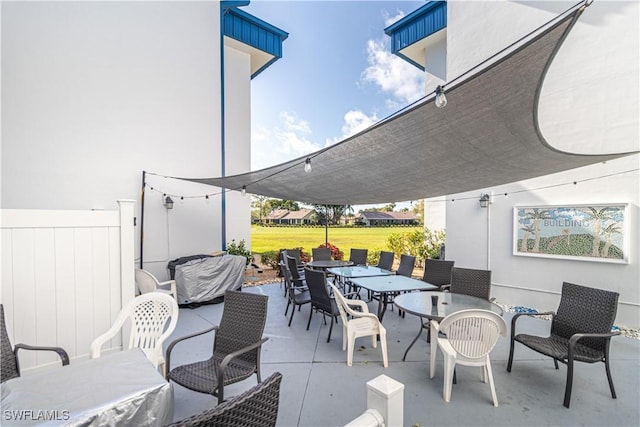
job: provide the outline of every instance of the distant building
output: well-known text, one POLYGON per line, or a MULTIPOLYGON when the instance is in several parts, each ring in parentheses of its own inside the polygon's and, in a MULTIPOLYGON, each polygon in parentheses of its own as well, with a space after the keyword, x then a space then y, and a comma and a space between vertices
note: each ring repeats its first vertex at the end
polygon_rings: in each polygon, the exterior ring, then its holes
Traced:
POLYGON ((368 226, 385 225, 419 225, 419 221, 416 215, 412 212, 397 212, 375 211, 364 211, 357 214, 355 218, 355 223, 368 226))
POLYGON ((266 217, 265 221, 266 223, 275 224, 301 225, 308 224, 317 224, 315 209, 301 209, 297 211, 291 211, 282 209, 278 209, 273 211, 266 217))

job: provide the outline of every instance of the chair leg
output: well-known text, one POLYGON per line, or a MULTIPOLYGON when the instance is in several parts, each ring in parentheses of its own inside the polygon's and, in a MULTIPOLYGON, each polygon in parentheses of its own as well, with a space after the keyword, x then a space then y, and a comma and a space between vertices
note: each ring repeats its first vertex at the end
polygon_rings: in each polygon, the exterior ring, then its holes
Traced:
POLYGON ((443 399, 447 402, 449 402, 451 397, 451 392, 453 381, 453 373, 455 369, 455 360, 446 354, 444 356, 444 372, 443 395, 443 399))
POLYGON ((510 341, 510 348, 509 355, 508 359, 507 372, 511 372, 512 365, 514 353, 514 346, 515 340, 514 342, 513 337, 510 341))
POLYGON ((287 304, 284 315, 285 315, 286 318, 288 311, 288 310, 291 303, 291 302, 290 298, 287 303, 287 304))
MULTIPOLYGON (((573 372, 573 366, 574 362, 571 356, 567 361, 567 377, 565 389, 565 393, 563 405, 567 408, 569 408, 572 388, 573 372)), ((556 358, 554 361, 557 364, 556 358)))
POLYGON ((331 334, 332 334, 332 330, 334 322, 334 317, 332 314, 331 318, 329 331, 327 339, 327 342, 330 342, 331 334))
POLYGON ((383 367, 386 368, 388 367, 388 355, 387 348, 386 333, 385 331, 381 331, 380 336, 381 347, 383 359, 383 367))
POLYGON ((343 335, 342 346, 342 351, 345 351, 347 347, 347 342, 348 332, 345 324, 343 327, 342 337, 343 335))
POLYGON ((489 385, 490 385, 493 402, 494 407, 498 407, 498 402, 494 383, 489 355, 487 355, 486 358, 486 365, 487 366, 483 367, 483 372, 484 372, 486 368, 486 372, 485 377, 488 377, 489 385))
POLYGON ((295 307, 296 306, 292 307, 292 309, 290 317, 288 324, 289 328, 290 327, 295 311, 295 307))
POLYGON ((433 379, 435 372, 436 355, 438 347, 437 338, 437 332, 434 331, 433 333, 436 338, 432 339, 430 345, 430 379, 433 379))
POLYGON ((312 316, 313 312, 313 307, 311 307, 309 316, 306 330, 308 331, 309 329, 312 316))
POLYGON ((348 338, 347 359, 347 364, 350 368, 352 365, 353 354, 355 341, 355 336, 351 335, 348 338))

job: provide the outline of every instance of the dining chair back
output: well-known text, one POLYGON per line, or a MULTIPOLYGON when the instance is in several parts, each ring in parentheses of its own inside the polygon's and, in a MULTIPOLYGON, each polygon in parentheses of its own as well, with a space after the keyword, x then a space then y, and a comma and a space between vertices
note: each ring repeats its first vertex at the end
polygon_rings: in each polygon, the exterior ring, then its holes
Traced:
POLYGON ((331 260, 331 252, 329 248, 324 247, 320 247, 318 248, 312 248, 312 255, 313 261, 327 261, 331 260))
POLYGON ((451 284, 451 272, 454 265, 454 261, 434 259, 426 259, 424 269, 422 280, 433 285, 440 287, 451 284))
POLYGON ((289 319, 288 326, 291 326, 296 307, 300 308, 301 306, 311 302, 311 296, 306 283, 305 279, 299 276, 295 259, 293 257, 287 256, 287 263, 285 267, 285 286, 288 299, 285 311, 285 317, 287 314, 290 306, 292 306, 292 310, 289 319))
POLYGON ((395 256, 393 252, 383 251, 380 252, 379 261, 376 267, 387 270, 391 270, 393 266, 394 258, 395 256))
POLYGON ((353 265, 367 265, 368 249, 355 249, 351 248, 350 253, 349 261, 353 262, 353 265))
POLYGON ((401 254, 399 267, 395 274, 407 277, 411 277, 412 276, 415 264, 415 256, 405 254, 401 254))
POLYGON ((171 280, 163 282, 159 282, 155 276, 146 270, 136 268, 135 273, 135 282, 137 290, 141 295, 150 292, 159 292, 166 293, 172 296, 177 300, 176 280, 171 280))
POLYGON ((452 267, 451 274, 451 282, 449 290, 453 293, 462 294, 473 296, 487 300, 490 300, 491 280, 491 271, 487 270, 473 269, 456 267, 452 267))
POLYGON ((150 292, 136 297, 128 302, 120 311, 111 327, 104 333, 93 340, 90 346, 90 358, 96 358, 101 356, 101 347, 120 332, 127 321, 130 325, 127 349, 140 348, 151 362, 165 374, 165 360, 163 354, 163 343, 169 337, 176 327, 179 313, 179 308, 175 298, 168 294, 156 292, 150 292))
POLYGON ((434 378, 436 357, 438 348, 444 353, 444 376, 443 397, 446 402, 450 402, 454 371, 456 364, 482 367, 481 377, 484 383, 489 382, 494 406, 498 406, 498 402, 491 367, 489 354, 496 344, 499 337, 506 335, 506 324, 503 318, 496 313, 486 310, 471 309, 459 311, 447 316, 440 322, 432 320, 430 324, 431 347, 430 356, 430 378, 434 378))

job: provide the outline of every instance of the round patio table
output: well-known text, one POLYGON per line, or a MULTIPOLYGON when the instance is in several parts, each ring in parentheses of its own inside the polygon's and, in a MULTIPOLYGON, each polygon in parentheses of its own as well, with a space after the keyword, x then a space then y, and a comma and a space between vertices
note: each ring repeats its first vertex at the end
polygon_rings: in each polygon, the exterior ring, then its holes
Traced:
POLYGON ((321 269, 325 270, 329 268, 341 267, 350 266, 354 264, 352 261, 340 260, 319 260, 315 261, 311 261, 305 264, 310 268, 321 269))
POLYGON ((436 292, 428 291, 426 292, 412 292, 399 295, 394 298, 394 304, 401 310, 419 317, 421 323, 419 332, 404 353, 403 360, 404 361, 409 350, 416 342, 425 328, 429 332, 429 321, 432 320, 440 321, 450 314, 460 311, 470 309, 479 309, 492 311, 502 316, 504 311, 496 304, 487 300, 467 295, 448 292, 436 292), (437 304, 432 306, 432 297, 437 297, 437 304))

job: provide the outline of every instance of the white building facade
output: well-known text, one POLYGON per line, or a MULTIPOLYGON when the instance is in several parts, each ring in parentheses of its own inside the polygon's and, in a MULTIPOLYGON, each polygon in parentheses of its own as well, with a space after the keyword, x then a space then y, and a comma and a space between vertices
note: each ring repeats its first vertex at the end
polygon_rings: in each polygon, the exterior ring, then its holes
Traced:
MULTIPOLYGON (((446 223, 446 258, 456 262, 456 266, 492 270, 492 295, 500 302, 546 310, 556 310, 563 281, 616 291, 620 294, 617 324, 633 327, 640 325, 640 249, 639 245, 640 157, 636 154, 616 160, 533 179, 425 201, 425 226, 437 230, 446 223), (543 257, 522 256, 514 254, 514 208, 533 206, 602 205, 623 204, 628 207, 624 227, 626 262, 617 263, 543 257), (480 208, 480 195, 491 194, 491 203, 488 208, 480 208)), ((548 143, 559 150, 591 154, 640 151, 639 92, 640 70, 639 3, 634 1, 607 2, 594 1, 584 12, 555 57, 543 84, 538 114, 541 131, 548 143)), ((440 8, 443 22, 439 29, 398 54, 426 71, 427 93, 475 66, 571 7, 575 2, 449 1, 428 3, 418 11, 440 8)))
POLYGON ((236 8, 249 2, 2 2, 2 184, 1 201, 3 209, 115 210, 118 199, 135 199, 137 262, 161 278, 167 276, 166 262, 177 257, 221 250, 233 239, 250 243, 250 197, 242 197, 238 191, 222 193, 220 189, 166 177, 206 177, 228 175, 250 170, 250 124, 251 80, 280 57, 286 33, 236 8), (271 42, 269 46, 241 36, 245 30, 271 42), (167 194, 175 201, 173 209, 167 209, 162 202, 167 194))

